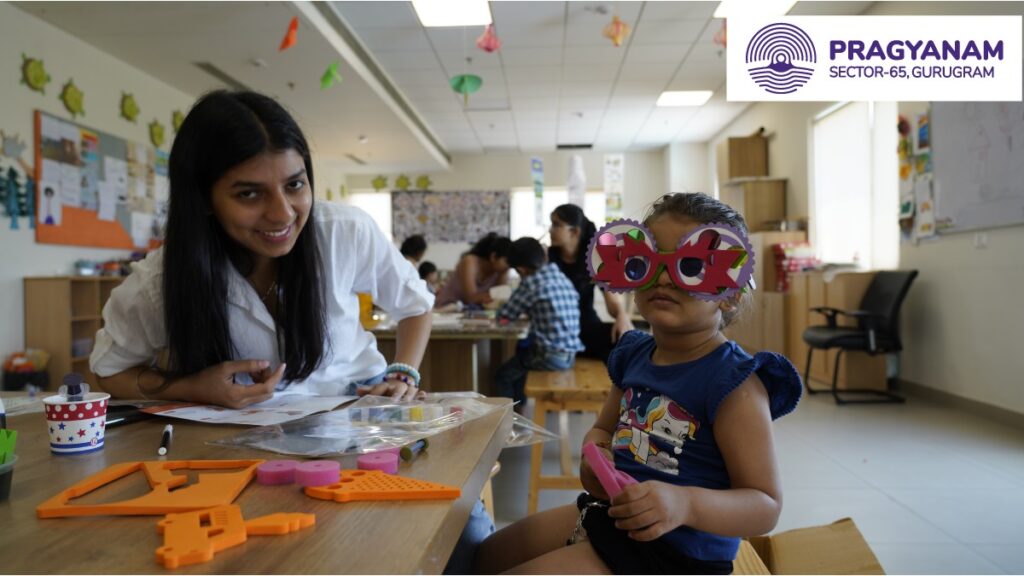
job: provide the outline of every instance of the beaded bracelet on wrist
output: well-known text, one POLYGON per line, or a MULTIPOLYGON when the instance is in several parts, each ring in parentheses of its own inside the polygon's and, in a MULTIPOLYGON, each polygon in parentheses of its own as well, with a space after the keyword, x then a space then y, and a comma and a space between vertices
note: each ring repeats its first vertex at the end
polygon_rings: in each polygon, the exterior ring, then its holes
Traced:
POLYGON ((396 363, 398 362, 389 364, 385 371, 386 375, 395 374, 405 375, 413 380, 413 385, 417 387, 421 379, 421 376, 418 370, 412 366, 404 363, 396 363))

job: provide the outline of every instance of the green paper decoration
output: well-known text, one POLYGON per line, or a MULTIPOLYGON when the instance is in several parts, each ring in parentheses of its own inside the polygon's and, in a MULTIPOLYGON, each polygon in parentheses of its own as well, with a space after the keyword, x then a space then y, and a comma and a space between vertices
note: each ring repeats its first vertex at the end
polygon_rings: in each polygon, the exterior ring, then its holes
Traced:
POLYGON ((51 81, 50 75, 45 70, 44 62, 35 58, 31 58, 22 53, 23 60, 21 69, 22 73, 21 83, 27 85, 30 90, 36 91, 45 94, 45 85, 51 81))
POLYGON ((122 96, 120 104, 120 111, 121 117, 133 123, 137 121, 137 118, 140 112, 140 109, 135 100, 133 95, 122 92, 122 96))
POLYGON ((149 134, 151 143, 157 148, 160 148, 164 142, 165 138, 165 127, 155 119, 148 125, 149 134))
POLYGON ((69 79, 63 87, 60 97, 65 107, 72 116, 74 118, 80 115, 84 116, 84 95, 78 87, 74 84, 73 79, 69 79))
POLYGON ((402 191, 406 191, 410 187, 411 181, 406 175, 402 174, 403 175, 399 175, 395 182, 396 188, 402 191))
POLYGON ((383 176, 378 176, 372 180, 372 185, 376 192, 385 189, 387 186, 387 178, 383 176))
POLYGON ((428 190, 432 184, 432 183, 428 175, 423 175, 416 179, 416 185, 417 189, 424 190, 428 190))
POLYGON ((321 90, 327 89, 334 84, 342 82, 342 77, 338 71, 339 63, 335 62, 330 64, 327 69, 321 77, 320 86, 321 90))
POLYGON ((453 91, 464 95, 464 104, 468 104, 468 95, 478 91, 482 86, 482 80, 479 76, 468 74, 454 76, 450 80, 450 85, 453 91))
POLYGON ((174 110, 172 113, 172 117, 171 124, 176 135, 181 127, 185 119, 185 115, 179 110, 174 110))

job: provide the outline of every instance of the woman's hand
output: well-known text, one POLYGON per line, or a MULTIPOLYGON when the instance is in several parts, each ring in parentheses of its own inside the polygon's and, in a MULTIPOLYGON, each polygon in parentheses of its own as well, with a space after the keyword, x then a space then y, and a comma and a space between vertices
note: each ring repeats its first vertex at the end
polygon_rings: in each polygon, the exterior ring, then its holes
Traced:
POLYGON ((611 330, 611 341, 613 344, 618 342, 622 335, 629 331, 634 329, 634 325, 628 316, 624 314, 620 314, 616 318, 611 330))
POLYGON ((286 367, 282 362, 274 372, 269 369, 269 362, 262 360, 239 360, 223 362, 207 368, 190 377, 184 383, 187 387, 190 400, 207 404, 213 404, 235 409, 240 409, 270 399, 273 395, 277 384, 281 381, 286 367), (234 377, 240 373, 247 373, 253 381, 252 385, 235 384, 234 377))
MULTIPOLYGON (((598 499, 607 500, 608 496, 593 470, 590 466, 586 458, 581 458, 580 471, 580 478, 584 489, 593 496, 598 499)), ((613 456, 608 448, 599 445, 598 447, 602 455, 607 457, 609 461, 615 462, 613 456)))
POLYGON ((362 396, 369 395, 388 396, 397 400, 421 400, 425 398, 426 392, 414 385, 411 385, 398 379, 397 375, 393 373, 386 376, 384 382, 371 386, 364 387, 357 389, 357 395, 362 396))
POLYGON ((628 531, 630 538, 639 541, 651 541, 684 524, 689 524, 690 504, 690 490, 686 487, 678 487, 667 483, 651 480, 625 487, 621 493, 612 500, 612 505, 608 511, 609 516, 616 519, 615 526, 620 529, 628 531))

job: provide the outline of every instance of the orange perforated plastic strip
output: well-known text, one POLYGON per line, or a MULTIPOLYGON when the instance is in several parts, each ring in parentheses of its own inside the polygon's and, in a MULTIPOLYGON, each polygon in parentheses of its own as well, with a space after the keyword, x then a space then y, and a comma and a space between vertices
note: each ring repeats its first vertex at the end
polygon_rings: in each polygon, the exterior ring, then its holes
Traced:
POLYGON ((44 518, 102 515, 152 515, 192 511, 231 503, 254 477, 256 468, 264 460, 196 460, 192 461, 170 461, 130 462, 111 466, 59 493, 37 507, 37 517, 44 518), (69 503, 72 499, 80 497, 110 483, 138 471, 143 470, 152 489, 150 493, 137 498, 116 502, 86 505, 69 503), (212 474, 199 474, 196 484, 181 487, 189 480, 186 474, 175 474, 173 470, 229 470, 238 468, 242 470, 212 474))
POLYGON ((178 514, 170 514, 164 519, 158 522, 158 531, 164 534, 164 545, 156 550, 157 561, 170 569, 211 560, 216 552, 244 543, 247 537, 247 529, 238 505, 225 505, 203 510, 178 514))
POLYGON ((459 488, 385 473, 378 470, 341 470, 339 483, 320 487, 307 487, 304 492, 309 496, 320 499, 342 502, 384 500, 420 500, 453 499, 458 498, 461 492, 459 488))

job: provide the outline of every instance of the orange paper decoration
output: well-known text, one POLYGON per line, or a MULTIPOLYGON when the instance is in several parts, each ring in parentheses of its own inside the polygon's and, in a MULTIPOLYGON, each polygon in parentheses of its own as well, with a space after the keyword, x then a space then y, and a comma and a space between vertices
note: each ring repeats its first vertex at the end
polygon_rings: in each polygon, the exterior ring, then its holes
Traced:
POLYGON ((297 40, 297 32, 299 24, 299 21, 297 17, 293 17, 290 23, 287 31, 279 47, 279 51, 283 51, 293 46, 297 40))
POLYGON ((603 29, 603 35, 607 38, 609 38, 616 47, 620 47, 623 41, 630 33, 631 29, 629 25, 621 20, 618 16, 613 16, 612 22, 603 29))

